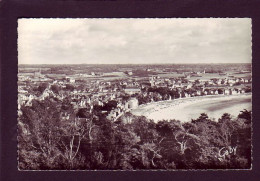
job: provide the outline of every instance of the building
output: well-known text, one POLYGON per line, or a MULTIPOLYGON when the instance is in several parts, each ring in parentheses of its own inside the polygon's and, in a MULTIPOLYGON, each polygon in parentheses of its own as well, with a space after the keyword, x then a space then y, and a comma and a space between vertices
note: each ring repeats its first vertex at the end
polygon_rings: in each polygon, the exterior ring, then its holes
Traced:
POLYGON ((225 89, 224 92, 225 95, 230 95, 230 90, 229 89, 225 89))
POLYGON ((132 74, 133 76, 133 72, 132 71, 128 71, 127 74, 131 76, 132 74))
POLYGON ((141 91, 141 89, 137 87, 126 87, 124 90, 126 94, 132 95, 133 94, 142 92, 141 91))
POLYGON ((128 102, 128 107, 129 109, 133 109, 137 108, 139 104, 137 99, 135 98, 131 98, 128 102))

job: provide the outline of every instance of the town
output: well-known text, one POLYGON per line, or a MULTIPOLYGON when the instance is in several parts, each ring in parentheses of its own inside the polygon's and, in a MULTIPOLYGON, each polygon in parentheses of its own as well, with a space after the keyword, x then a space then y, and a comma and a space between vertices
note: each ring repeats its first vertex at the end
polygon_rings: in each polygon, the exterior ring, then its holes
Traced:
POLYGON ((61 101, 68 96, 72 101, 71 103, 76 111, 88 107, 92 110, 99 109, 108 120, 115 121, 122 115, 127 112, 138 107, 139 105, 158 101, 179 99, 189 97, 215 95, 228 95, 243 94, 251 92, 251 87, 252 80, 250 64, 236 64, 226 66, 218 65, 214 65, 214 70, 207 65, 202 65, 198 66, 192 65, 183 67, 179 65, 165 66, 153 65, 141 67, 137 65, 121 66, 112 65, 84 66, 68 66, 65 68, 61 66, 31 66, 29 65, 19 66, 18 79, 18 115, 21 114, 20 109, 22 105, 27 106, 32 106, 32 100, 43 100, 47 97, 53 97, 61 101))

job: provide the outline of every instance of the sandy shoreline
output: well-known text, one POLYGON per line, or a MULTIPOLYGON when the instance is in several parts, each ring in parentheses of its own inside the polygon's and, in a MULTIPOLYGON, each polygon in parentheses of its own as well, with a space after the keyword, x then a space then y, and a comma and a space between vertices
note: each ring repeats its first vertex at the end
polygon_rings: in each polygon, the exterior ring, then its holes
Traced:
POLYGON ((172 118, 179 119, 177 118, 184 120, 182 121, 187 121, 191 119, 187 116, 185 118, 185 113, 186 115, 193 111, 192 109, 190 110, 189 109, 185 110, 183 109, 188 107, 192 107, 192 105, 208 103, 208 102, 212 103, 222 101, 226 101, 236 99, 240 99, 251 98, 253 94, 241 94, 237 95, 215 95, 185 98, 166 101, 153 102, 139 106, 137 109, 131 110, 131 113, 138 116, 145 116, 150 119, 154 119, 156 121, 163 119, 174 119, 172 118), (191 112, 184 112, 186 111, 190 111, 191 112))

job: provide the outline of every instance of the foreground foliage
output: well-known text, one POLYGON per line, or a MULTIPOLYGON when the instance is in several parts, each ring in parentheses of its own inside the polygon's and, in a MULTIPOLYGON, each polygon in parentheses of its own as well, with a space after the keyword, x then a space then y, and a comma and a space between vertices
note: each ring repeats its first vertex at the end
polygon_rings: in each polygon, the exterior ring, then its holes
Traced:
POLYGON ((237 118, 231 118, 230 114, 225 113, 218 121, 213 121, 208 118, 207 114, 202 113, 200 117, 187 123, 182 123, 176 120, 162 121, 156 123, 143 117, 134 116, 128 113, 116 123, 109 121, 105 117, 100 111, 87 109, 81 110, 76 110, 69 104, 70 100, 59 101, 54 98, 49 98, 42 101, 33 101, 31 107, 21 107, 22 114, 19 116, 18 127, 18 141, 19 169, 24 170, 71 169, 75 170, 80 169, 89 169, 111 170, 122 169, 126 170, 139 169, 225 169, 230 168, 235 169, 250 168, 251 164, 251 112, 246 110, 242 111, 237 118))

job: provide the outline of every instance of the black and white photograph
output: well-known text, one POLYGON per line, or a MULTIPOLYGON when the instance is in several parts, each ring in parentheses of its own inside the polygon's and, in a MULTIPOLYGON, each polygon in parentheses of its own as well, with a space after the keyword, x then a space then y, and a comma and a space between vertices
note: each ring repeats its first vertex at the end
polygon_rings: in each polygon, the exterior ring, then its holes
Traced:
POLYGON ((81 170, 85 171, 96 170, 120 170, 124 171, 139 170, 155 171, 160 170, 252 170, 252 164, 252 23, 251 18, 18 18, 18 65, 17 136, 17 165, 19 171, 46 170, 81 170))

